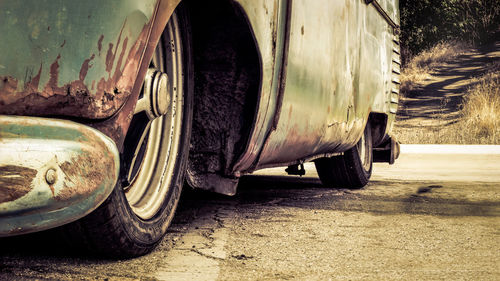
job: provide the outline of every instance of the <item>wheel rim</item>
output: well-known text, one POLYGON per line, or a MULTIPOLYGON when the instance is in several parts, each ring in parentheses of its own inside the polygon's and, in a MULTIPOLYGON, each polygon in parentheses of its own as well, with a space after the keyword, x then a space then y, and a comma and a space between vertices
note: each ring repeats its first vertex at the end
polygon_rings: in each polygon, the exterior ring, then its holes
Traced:
POLYGON ((124 156, 126 169, 125 177, 124 192, 129 205, 134 213, 139 217, 145 220, 153 218, 168 199, 169 191, 175 184, 174 173, 179 152, 182 133, 183 103, 183 78, 182 47, 181 36, 177 17, 174 13, 167 25, 153 56, 140 99, 137 104, 134 116, 127 136, 124 156))
POLYGON ((366 133, 363 133, 363 134, 356 146, 357 146, 358 155, 364 170, 367 172, 371 169, 370 153, 369 155, 368 150, 369 149, 366 137, 366 133))

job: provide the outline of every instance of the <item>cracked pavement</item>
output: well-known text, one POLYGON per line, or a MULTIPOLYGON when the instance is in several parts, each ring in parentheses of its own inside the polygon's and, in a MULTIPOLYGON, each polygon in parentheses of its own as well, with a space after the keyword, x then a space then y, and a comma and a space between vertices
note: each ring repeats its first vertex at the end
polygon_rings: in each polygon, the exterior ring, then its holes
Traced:
POLYGON ((282 169, 268 169, 243 178, 237 196, 231 197, 195 191, 184 191, 176 217, 165 238, 154 252, 141 258, 115 261, 83 256, 79 253, 62 251, 56 238, 50 236, 50 232, 0 240, 0 279, 7 280, 307 280, 498 280, 500 276, 500 186, 500 147, 404 146, 396 165, 376 164, 372 180, 366 188, 359 190, 335 190, 322 188, 311 164, 306 165, 307 176, 301 178, 285 176, 282 169))

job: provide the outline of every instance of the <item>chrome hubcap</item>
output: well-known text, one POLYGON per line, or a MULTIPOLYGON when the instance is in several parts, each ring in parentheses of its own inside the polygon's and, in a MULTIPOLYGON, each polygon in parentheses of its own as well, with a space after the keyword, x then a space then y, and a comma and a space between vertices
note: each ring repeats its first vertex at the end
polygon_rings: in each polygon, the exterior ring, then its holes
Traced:
POLYGON ((156 68, 148 68, 144 83, 143 97, 138 100, 135 111, 134 113, 145 112, 150 120, 153 120, 163 115, 166 115, 170 108, 170 104, 172 99, 172 91, 169 91, 169 86, 168 75, 164 73, 156 68))

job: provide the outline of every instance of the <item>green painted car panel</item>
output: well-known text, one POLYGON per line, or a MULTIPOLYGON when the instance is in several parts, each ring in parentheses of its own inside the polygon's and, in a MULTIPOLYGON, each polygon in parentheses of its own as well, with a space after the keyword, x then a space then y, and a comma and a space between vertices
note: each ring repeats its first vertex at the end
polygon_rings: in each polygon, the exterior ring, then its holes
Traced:
POLYGON ((396 112, 399 88, 399 44, 398 31, 399 17, 397 0, 372 1, 316 1, 292 0, 285 5, 280 1, 263 1, 250 4, 246 1, 239 1, 246 10, 253 10, 248 15, 251 23, 275 19, 268 25, 253 25, 264 66, 272 61, 275 73, 279 72, 279 87, 269 87, 277 78, 263 70, 261 99, 257 113, 257 122, 251 137, 250 146, 233 170, 240 171, 291 164, 345 151, 357 142, 371 113, 387 114, 387 123, 383 135, 387 135, 392 127, 396 112), (279 54, 273 47, 280 36, 289 37, 284 41, 285 57, 265 55, 270 51, 279 54), (280 24, 282 11, 288 12, 287 24, 280 24), (261 36, 275 32, 277 36, 261 36), (266 11, 265 15, 254 11, 266 11), (250 9, 256 7, 264 9, 250 9))
POLYGON ((0 33, 3 37, 0 41, 0 114, 41 115, 60 115, 91 118, 106 118, 115 113, 130 95, 148 36, 148 27, 152 19, 157 4, 155 0, 138 1, 134 0, 90 1, 50 0, 27 0, 25 1, 0 1, 0 33))
POLYGON ((262 78, 261 77, 260 94, 257 106, 255 121, 248 142, 248 146, 242 155, 240 155, 233 168, 233 173, 238 173, 253 170, 255 161, 257 160, 263 145, 273 125, 280 104, 279 95, 279 90, 281 86, 282 70, 285 64, 286 46, 288 40, 286 34, 290 0, 236 0, 245 12, 253 32, 255 40, 259 50, 262 78))

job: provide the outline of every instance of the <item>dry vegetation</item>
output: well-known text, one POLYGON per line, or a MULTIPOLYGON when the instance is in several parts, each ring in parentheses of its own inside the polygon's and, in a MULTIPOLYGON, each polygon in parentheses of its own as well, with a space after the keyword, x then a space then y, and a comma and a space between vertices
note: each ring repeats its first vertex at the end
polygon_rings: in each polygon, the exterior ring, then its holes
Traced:
POLYGON ((443 42, 437 44, 433 47, 420 53, 420 54, 410 59, 406 66, 403 68, 401 76, 401 94, 403 95, 417 87, 431 76, 432 71, 438 66, 444 62, 452 59, 464 53, 470 46, 467 44, 459 42, 443 42))
POLYGON ((470 87, 464 97, 462 112, 462 122, 464 125, 464 130, 474 137, 478 143, 500 143, 500 61, 490 65, 491 70, 486 74, 473 80, 474 86, 470 87))
MULTIPOLYGON (((484 66, 487 71, 484 75, 472 79, 468 81, 471 86, 465 91, 459 114, 459 118, 451 122, 444 118, 434 117, 433 126, 414 128, 408 128, 400 127, 396 122, 395 133, 396 137, 403 143, 472 144, 500 144, 500 61, 484 66)), ((452 43, 440 43, 429 50, 423 52, 411 60, 402 74, 402 95, 414 89, 431 77, 433 69, 441 64, 454 58, 467 50, 468 46, 464 44, 452 43)), ((442 102, 442 106, 446 106, 446 102, 442 102)))

